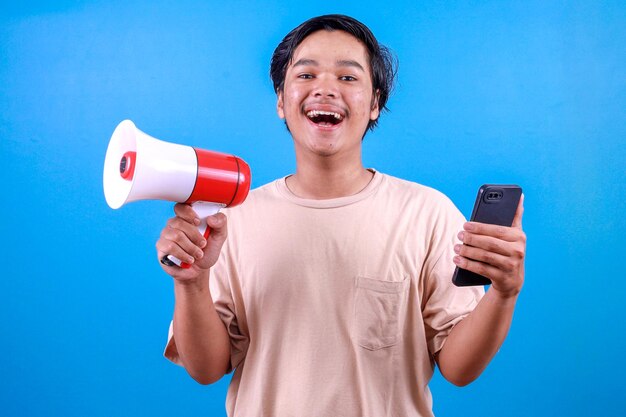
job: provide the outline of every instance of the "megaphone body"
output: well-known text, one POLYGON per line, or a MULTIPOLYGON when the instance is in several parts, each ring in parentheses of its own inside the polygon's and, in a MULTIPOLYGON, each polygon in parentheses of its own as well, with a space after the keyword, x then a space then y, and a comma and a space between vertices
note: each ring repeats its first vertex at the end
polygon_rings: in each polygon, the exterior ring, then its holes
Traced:
MULTIPOLYGON (((106 201, 111 208, 116 209, 130 202, 141 200, 164 200, 191 204, 201 220, 198 230, 207 239, 210 232, 205 218, 218 212, 221 208, 235 206, 242 203, 248 195, 251 183, 250 168, 243 160, 235 156, 168 142, 151 137, 137 128, 131 120, 125 120, 117 126, 110 140, 105 159, 103 177, 103 184, 106 201)), ((185 268, 190 267, 172 255, 168 255, 161 260, 166 265, 175 265, 185 268)))

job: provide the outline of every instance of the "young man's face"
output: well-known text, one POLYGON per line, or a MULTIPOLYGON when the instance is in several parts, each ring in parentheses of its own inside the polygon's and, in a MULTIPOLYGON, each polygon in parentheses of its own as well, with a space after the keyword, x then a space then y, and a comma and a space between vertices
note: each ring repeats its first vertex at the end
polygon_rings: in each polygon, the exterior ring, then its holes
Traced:
POLYGON ((329 156, 341 153, 351 153, 360 158, 361 141, 370 120, 375 120, 379 114, 378 104, 373 92, 369 61, 365 46, 353 36, 345 32, 320 30, 311 34, 302 41, 295 51, 291 62, 287 68, 283 91, 278 93, 277 110, 280 117, 285 119, 295 143, 297 155, 307 154, 321 156, 329 156))

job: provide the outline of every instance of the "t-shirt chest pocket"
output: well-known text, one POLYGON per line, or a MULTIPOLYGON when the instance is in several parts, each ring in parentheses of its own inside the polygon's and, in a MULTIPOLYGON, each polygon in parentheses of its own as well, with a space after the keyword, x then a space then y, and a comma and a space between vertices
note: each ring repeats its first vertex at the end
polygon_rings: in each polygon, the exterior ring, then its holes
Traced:
POLYGON ((356 277, 355 316, 355 332, 356 342, 361 346, 370 350, 375 350, 396 345, 402 338, 403 315, 406 309, 410 280, 407 276, 401 281, 384 281, 376 279, 361 277, 356 277))

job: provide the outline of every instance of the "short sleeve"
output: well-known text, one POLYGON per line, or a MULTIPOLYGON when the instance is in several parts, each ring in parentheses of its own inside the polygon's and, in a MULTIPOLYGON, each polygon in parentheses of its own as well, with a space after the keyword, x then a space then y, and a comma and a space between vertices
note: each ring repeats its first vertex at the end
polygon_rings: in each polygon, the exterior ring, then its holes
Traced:
POLYGON ((459 242, 456 235, 462 230, 465 219, 455 206, 447 199, 445 204, 439 207, 431 238, 430 249, 424 270, 423 283, 422 314, 424 322, 429 353, 434 356, 439 352, 453 327, 471 312, 476 306, 484 294, 483 286, 465 287, 457 287, 451 282, 455 267, 453 262, 454 252, 454 245, 459 242))
MULTIPOLYGON (((230 340, 230 365, 227 373, 231 371, 241 364, 245 357, 249 344, 249 339, 241 293, 236 274, 228 260, 228 251, 226 243, 217 263, 212 269, 209 283, 211 295, 217 312, 225 326, 230 340), (231 289, 235 287, 235 293, 231 289)), ((170 322, 166 347, 163 355, 175 364, 182 365, 177 349, 173 333, 173 322, 170 322)))

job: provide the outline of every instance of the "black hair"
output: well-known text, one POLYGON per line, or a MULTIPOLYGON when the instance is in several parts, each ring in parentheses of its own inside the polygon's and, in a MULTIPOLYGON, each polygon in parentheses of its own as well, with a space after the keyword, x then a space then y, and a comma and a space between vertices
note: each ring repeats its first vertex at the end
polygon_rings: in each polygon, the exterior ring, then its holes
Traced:
MULTIPOLYGON (((334 31, 341 30, 353 36, 363 43, 368 53, 374 95, 378 94, 378 106, 380 111, 389 110, 386 104, 393 88, 397 70, 397 60, 388 48, 380 44, 367 26, 352 17, 336 14, 313 17, 301 24, 286 35, 276 48, 271 59, 270 70, 270 76, 273 82, 275 92, 278 93, 283 91, 287 68, 292 61, 295 50, 306 37, 320 30, 334 31)), ((377 125, 378 119, 369 121, 367 130, 371 130, 377 125)))

